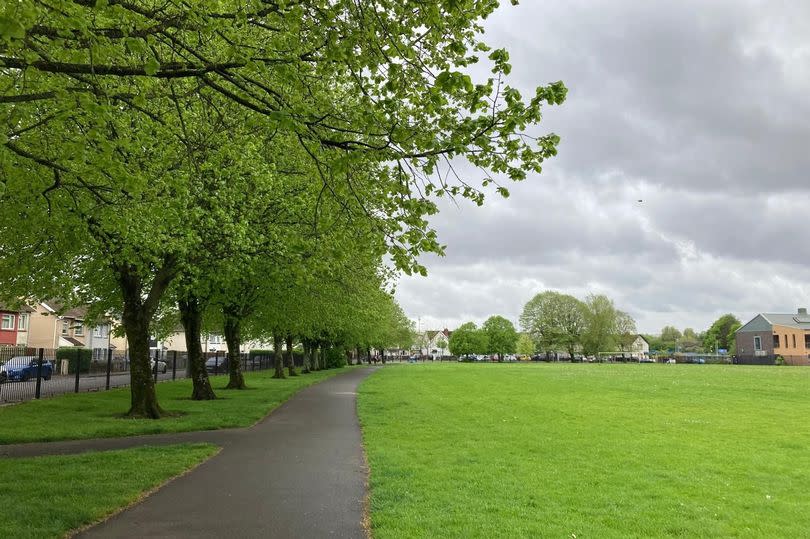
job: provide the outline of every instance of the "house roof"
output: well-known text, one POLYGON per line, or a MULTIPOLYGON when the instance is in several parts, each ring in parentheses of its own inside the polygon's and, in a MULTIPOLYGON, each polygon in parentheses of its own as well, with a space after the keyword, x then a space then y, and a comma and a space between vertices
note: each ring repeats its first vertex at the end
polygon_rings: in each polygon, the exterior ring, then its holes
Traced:
POLYGON ((770 331, 774 325, 783 326, 810 331, 810 315, 804 314, 768 313, 760 313, 747 323, 737 330, 738 332, 753 331, 770 331))
POLYGON ((60 340, 64 340, 74 346, 78 346, 83 347, 84 343, 72 337, 62 336, 61 335, 60 340))
POLYGON ((24 304, 17 308, 13 308, 8 304, 0 302, 0 311, 14 313, 30 313, 36 311, 31 307, 24 304))
POLYGON ((810 329, 810 315, 802 314, 791 314, 769 313, 762 313, 762 316, 773 325, 778 325, 792 327, 799 329, 810 329))
POLYGON ((59 300, 52 299, 43 301, 41 303, 49 312, 56 313, 65 318, 71 318, 83 321, 87 314, 87 308, 82 306, 69 309, 65 309, 65 305, 59 300))

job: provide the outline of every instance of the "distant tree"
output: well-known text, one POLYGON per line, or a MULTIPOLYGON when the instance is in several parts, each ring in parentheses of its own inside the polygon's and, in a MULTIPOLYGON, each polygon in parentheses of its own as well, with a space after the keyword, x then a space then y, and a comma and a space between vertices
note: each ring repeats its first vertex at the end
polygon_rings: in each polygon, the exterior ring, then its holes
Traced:
POLYGON ((714 351, 718 349, 725 349, 730 351, 735 346, 735 333, 742 325, 740 321, 732 314, 725 314, 716 320, 704 335, 703 344, 704 349, 708 351, 714 351))
POLYGON ((637 333, 635 321, 628 313, 621 311, 616 311, 615 338, 622 352, 630 350, 630 348, 637 338, 637 333))
POLYGON ((549 291, 538 294, 527 303, 520 318, 521 327, 525 332, 529 333, 539 348, 546 351, 566 350, 572 357, 582 340, 582 336, 586 326, 586 308, 584 303, 572 296, 549 291))
POLYGON ((531 337, 526 333, 521 333, 518 338, 516 346, 516 350, 518 354, 523 355, 527 355, 531 356, 535 351, 535 344, 531 337))
POLYGON ((586 326, 582 340, 584 354, 595 355, 601 352, 614 350, 616 345, 617 323, 617 311, 612 301, 607 296, 590 294, 585 300, 586 314, 586 326))
POLYGON ((498 355, 499 360, 503 360, 503 354, 515 353, 518 336, 517 332, 511 321, 501 316, 491 316, 491 317, 485 321, 482 328, 488 339, 488 352, 493 353, 498 355))
POLYGON ((467 356, 471 354, 486 353, 488 346, 488 341, 486 333, 481 330, 471 321, 462 325, 451 334, 449 341, 449 347, 452 354, 458 356, 467 356))
POLYGON ((693 352, 692 353, 701 351, 701 340, 693 328, 685 328, 683 333, 678 342, 678 345, 681 351, 686 352, 693 352))
POLYGON ((661 334, 660 338, 662 347, 669 351, 675 351, 682 336, 681 332, 673 326, 666 326, 661 330, 661 334))
POLYGON ((444 356, 444 353, 447 348, 448 344, 448 343, 444 338, 440 338, 436 343, 441 352, 441 355, 444 356))
POLYGON ((644 334, 642 335, 649 344, 651 352, 658 352, 665 351, 666 347, 664 346, 660 336, 653 335, 649 334, 644 334))

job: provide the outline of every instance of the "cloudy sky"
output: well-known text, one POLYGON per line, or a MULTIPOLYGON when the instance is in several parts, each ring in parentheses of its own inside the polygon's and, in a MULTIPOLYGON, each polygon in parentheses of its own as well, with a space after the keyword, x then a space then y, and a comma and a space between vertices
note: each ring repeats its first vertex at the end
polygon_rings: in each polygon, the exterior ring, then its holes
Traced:
POLYGON ((589 293, 605 293, 635 318, 640 332, 656 333, 666 324, 703 330, 719 315, 731 311, 745 322, 758 312, 791 312, 810 303, 810 4, 805 2, 726 0, 658 1, 614 0, 525 0, 515 8, 507 1, 487 24, 488 43, 509 48, 513 69, 511 83, 529 96, 536 85, 562 79, 570 90, 563 106, 547 109, 538 133, 553 131, 562 137, 558 156, 547 163, 542 174, 510 186, 511 198, 490 197, 481 209, 464 201, 444 206, 432 222, 447 248, 446 257, 423 257, 429 277, 402 277, 396 295, 408 315, 424 329, 454 328, 464 321, 480 322, 495 313, 516 321, 525 303, 539 291, 556 290, 583 298, 589 293))

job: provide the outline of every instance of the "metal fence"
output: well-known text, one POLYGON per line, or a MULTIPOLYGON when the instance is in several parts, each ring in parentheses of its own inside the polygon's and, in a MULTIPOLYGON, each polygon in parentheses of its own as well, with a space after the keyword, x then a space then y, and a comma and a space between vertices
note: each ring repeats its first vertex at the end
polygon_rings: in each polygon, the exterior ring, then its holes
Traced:
MULTIPOLYGON (((128 355, 124 352, 111 349, 97 349, 83 353, 83 358, 65 359, 57 356, 57 350, 52 349, 15 347, 0 347, 0 403, 11 403, 55 396, 60 394, 107 390, 130 385, 130 363, 128 355)), ((155 382, 187 378, 189 365, 187 352, 178 351, 152 350, 150 360, 155 382)), ((245 372, 270 369, 274 367, 274 354, 255 354, 241 353, 241 369, 245 372)), ((226 374, 228 369, 226 352, 205 352, 207 372, 211 375, 226 374)))

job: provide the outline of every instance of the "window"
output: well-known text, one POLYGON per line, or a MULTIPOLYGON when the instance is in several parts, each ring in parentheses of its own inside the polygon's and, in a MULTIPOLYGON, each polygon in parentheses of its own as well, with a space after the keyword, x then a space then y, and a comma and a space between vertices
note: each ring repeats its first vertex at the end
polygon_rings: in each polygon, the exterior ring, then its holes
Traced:
POLYGON ((796 336, 794 333, 792 336, 792 344, 793 348, 796 348, 796 336))
POLYGON ((29 330, 28 329, 29 319, 29 315, 26 313, 22 313, 19 315, 18 326, 18 330, 23 331, 29 330))
POLYGON ((784 336, 784 348, 788 348, 788 337, 786 333, 784 336))
POLYGON ((94 328, 93 335, 96 337, 102 337, 102 328, 101 326, 97 326, 94 328))
POLYGON ((79 324, 75 326, 74 327, 74 335, 77 336, 83 336, 84 334, 84 330, 83 325, 79 324))
POLYGON ((779 348, 780 346, 780 339, 778 334, 774 334, 773 337, 773 347, 775 348, 779 348))
POLYGON ((754 347, 755 351, 761 351, 762 349, 761 341, 761 337, 759 336, 755 336, 754 339, 754 347))
POLYGON ((805 340, 805 347, 806 349, 810 348, 810 333, 806 333, 804 336, 805 340))
POLYGON ((11 314, 2 314, 2 321, 0 327, 4 330, 14 330, 15 319, 15 315, 11 314))
POLYGON ((65 319, 62 323, 62 327, 61 332, 62 335, 68 335, 69 333, 69 321, 65 319))

